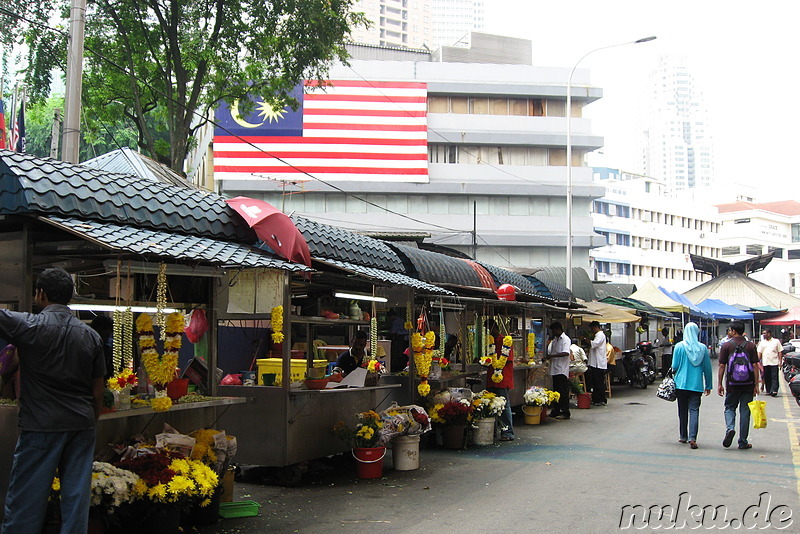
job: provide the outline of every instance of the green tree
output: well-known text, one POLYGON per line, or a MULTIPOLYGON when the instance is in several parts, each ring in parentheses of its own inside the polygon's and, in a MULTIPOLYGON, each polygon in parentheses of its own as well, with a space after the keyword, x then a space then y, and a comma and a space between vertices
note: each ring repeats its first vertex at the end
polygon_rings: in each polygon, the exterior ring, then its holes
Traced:
MULTIPOLYGON (((118 120, 112 123, 105 124, 95 120, 88 124, 84 124, 81 129, 81 143, 80 160, 83 161, 122 147, 136 148, 138 136, 135 128, 128 120, 118 120)), ((42 157, 49 157, 51 144, 53 119, 56 109, 64 110, 64 98, 60 96, 52 96, 45 100, 28 106, 26 110, 26 140, 27 152, 42 157)))
MULTIPOLYGON (((353 27, 364 24, 364 15, 352 12, 354 0, 96 0, 87 6, 86 42, 83 103, 85 115, 95 121, 115 123, 125 116, 137 128, 138 144, 145 153, 180 172, 197 130, 206 124, 210 115, 221 100, 247 100, 248 96, 259 97, 276 105, 297 105, 288 94, 302 79, 324 80, 332 61, 346 59, 345 41, 353 27)), ((29 92, 36 100, 49 85, 52 66, 65 64, 62 58, 44 49, 53 45, 43 37, 42 22, 51 20, 55 13, 67 14, 63 0, 18 0, 11 16, 7 8, 0 8, 0 23, 4 17, 11 23, 20 24, 19 14, 26 13, 27 22, 13 35, 25 37, 31 49, 31 67, 28 72, 29 92)))

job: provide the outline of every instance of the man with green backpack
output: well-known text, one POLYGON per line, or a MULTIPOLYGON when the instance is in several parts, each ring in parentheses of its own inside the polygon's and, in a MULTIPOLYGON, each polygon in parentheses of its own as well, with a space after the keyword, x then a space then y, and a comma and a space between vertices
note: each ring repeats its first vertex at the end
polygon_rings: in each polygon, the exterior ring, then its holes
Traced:
POLYGON ((729 332, 731 337, 729 341, 723 344, 720 350, 718 373, 718 394, 724 397, 726 432, 722 445, 727 448, 732 444, 735 434, 736 410, 738 406, 740 419, 738 445, 738 449, 749 449, 753 446, 747 441, 750 424, 750 410, 748 404, 759 391, 758 355, 756 345, 744 338, 744 324, 740 321, 733 321, 730 326, 729 332))

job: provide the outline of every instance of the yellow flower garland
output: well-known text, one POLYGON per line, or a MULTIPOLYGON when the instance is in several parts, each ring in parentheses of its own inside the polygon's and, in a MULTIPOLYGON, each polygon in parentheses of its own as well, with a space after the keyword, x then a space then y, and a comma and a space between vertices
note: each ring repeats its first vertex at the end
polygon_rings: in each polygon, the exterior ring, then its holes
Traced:
POLYGON ((432 348, 435 343, 436 335, 432 330, 423 336, 420 332, 412 334, 411 341, 414 354, 414 360, 417 371, 417 375, 422 379, 418 387, 418 391, 421 396, 427 396, 430 392, 430 386, 427 381, 428 376, 430 372, 433 356, 433 352, 432 348))
POLYGON ((283 306, 279 305, 272 308, 271 315, 271 323, 273 332, 271 336, 273 343, 282 343, 285 337, 283 333, 283 306))
POLYGON ((532 361, 535 359, 535 355, 536 347, 535 348, 536 340, 536 336, 534 332, 529 332, 527 338, 527 351, 528 359, 532 361))
MULTIPOLYGON (((166 318, 164 349, 164 354, 160 355, 157 350, 151 317, 146 313, 141 313, 136 322, 137 330, 139 335, 138 342, 144 366, 150 380, 159 390, 163 390, 173 378, 178 362, 178 355, 182 342, 182 334, 184 330, 184 318, 181 312, 170 313, 166 318)), ((152 408, 156 411, 167 411, 172 403, 169 397, 159 396, 151 401, 152 408)))
MULTIPOLYGON (((507 334, 503 339, 500 355, 495 354, 486 356, 481 358, 480 364, 484 366, 491 366, 493 369, 493 373, 490 379, 495 383, 500 383, 503 379, 503 370, 508 360, 513 342, 513 338, 507 334)), ((490 336, 487 338, 494 342, 494 338, 490 336)))

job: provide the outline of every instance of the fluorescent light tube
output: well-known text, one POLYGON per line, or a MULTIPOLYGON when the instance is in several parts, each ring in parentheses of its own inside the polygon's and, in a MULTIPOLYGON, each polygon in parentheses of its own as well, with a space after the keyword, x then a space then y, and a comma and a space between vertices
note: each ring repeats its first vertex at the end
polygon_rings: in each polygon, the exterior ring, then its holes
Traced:
POLYGON ((338 291, 334 293, 335 297, 339 298, 357 300, 361 300, 379 302, 384 303, 388 301, 388 299, 384 297, 375 296, 360 294, 341 292, 338 291))
MULTIPOLYGON (((88 311, 111 312, 118 310, 123 311, 127 310, 127 306, 104 305, 100 304, 69 304, 68 307, 75 311, 88 311)), ((131 306, 131 311, 137 313, 157 313, 157 307, 142 306, 131 306)), ((164 308, 162 313, 172 313, 180 311, 174 308, 164 308)))

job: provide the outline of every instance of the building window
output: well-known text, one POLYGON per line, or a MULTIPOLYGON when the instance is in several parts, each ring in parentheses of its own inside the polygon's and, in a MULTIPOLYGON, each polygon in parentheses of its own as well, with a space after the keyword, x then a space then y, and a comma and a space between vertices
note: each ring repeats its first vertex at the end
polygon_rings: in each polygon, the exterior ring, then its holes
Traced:
POLYGON ((787 255, 787 259, 792 260, 800 259, 800 249, 795 249, 797 250, 789 250, 787 255))
POLYGON ((784 253, 783 248, 772 247, 768 247, 768 253, 773 253, 775 258, 783 258, 784 256, 783 251, 784 253))
POLYGON ((750 244, 746 246, 746 254, 753 255, 761 255, 762 251, 762 246, 758 244, 750 244))
POLYGON ((626 246, 630 246, 630 235, 620 234, 616 234, 616 244, 626 246))
POLYGON ((721 251, 721 255, 724 256, 731 256, 740 254, 740 247, 738 246, 728 246, 726 247, 722 247, 721 251))
POLYGON ((792 237, 792 241, 793 243, 800 242, 800 223, 793 223, 791 226, 792 237))

